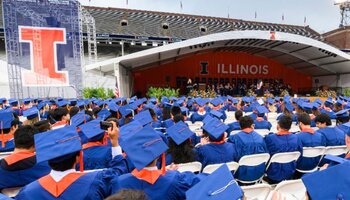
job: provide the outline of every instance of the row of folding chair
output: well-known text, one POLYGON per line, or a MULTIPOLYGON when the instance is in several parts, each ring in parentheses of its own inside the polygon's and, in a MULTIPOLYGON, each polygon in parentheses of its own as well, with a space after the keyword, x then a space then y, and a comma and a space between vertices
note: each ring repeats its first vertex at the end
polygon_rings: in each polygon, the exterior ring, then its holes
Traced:
POLYGON ((2 159, 7 156, 13 153, 13 151, 9 152, 0 152, 0 159, 2 159))

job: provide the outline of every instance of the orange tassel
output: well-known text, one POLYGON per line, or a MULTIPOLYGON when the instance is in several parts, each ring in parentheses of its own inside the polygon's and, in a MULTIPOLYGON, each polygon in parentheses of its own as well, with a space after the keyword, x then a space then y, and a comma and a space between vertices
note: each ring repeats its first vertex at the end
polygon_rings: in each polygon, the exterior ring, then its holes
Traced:
POLYGON ((1 121, 1 129, 2 143, 2 148, 5 148, 5 142, 3 130, 3 121, 1 121))
POLYGON ((83 172, 84 170, 83 154, 83 153, 82 149, 80 152, 80 157, 79 162, 80 166, 79 169, 80 167, 80 172, 83 172))
POLYGON ((166 173, 166 165, 165 167, 166 163, 165 154, 164 152, 162 155, 162 163, 161 167, 162 175, 165 175, 166 173))

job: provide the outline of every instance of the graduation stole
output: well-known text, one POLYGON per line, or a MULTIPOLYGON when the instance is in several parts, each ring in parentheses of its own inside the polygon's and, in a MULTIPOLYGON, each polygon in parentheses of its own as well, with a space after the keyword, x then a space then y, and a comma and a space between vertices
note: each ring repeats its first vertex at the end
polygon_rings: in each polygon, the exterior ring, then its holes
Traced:
POLYGON ((109 135, 105 134, 104 133, 103 142, 99 141, 89 142, 85 144, 84 143, 82 147, 83 149, 84 150, 91 147, 98 146, 106 146, 108 143, 108 136, 109 135))
POLYGON ((25 159, 36 155, 35 154, 34 152, 16 152, 18 153, 14 153, 4 158, 4 159, 8 165, 11 165, 25 159))
POLYGON ((315 130, 311 128, 305 128, 300 131, 305 132, 312 134, 316 133, 315 132, 315 130))
POLYGON ((6 144, 6 142, 7 142, 13 139, 14 138, 14 134, 13 133, 5 134, 3 132, 3 128, 1 131, 1 142, 2 148, 5 148, 6 144))
POLYGON ((162 165, 161 170, 151 170, 143 169, 140 171, 139 171, 136 169, 134 169, 131 173, 133 176, 137 178, 147 182, 153 185, 158 179, 161 175, 165 175, 166 171, 165 166, 166 163, 165 158, 165 153, 163 153, 162 156, 162 165))
POLYGON ((67 122, 63 121, 59 121, 55 123, 51 126, 54 127, 55 127, 67 125, 67 122))
POLYGON ((212 144, 221 144, 225 143, 225 140, 221 140, 223 141, 215 142, 209 142, 212 144))
POLYGON ((278 132, 277 131, 276 135, 285 135, 292 134, 290 132, 286 130, 283 130, 278 132))
POLYGON ((252 128, 246 128, 241 130, 246 133, 250 133, 254 131, 253 130, 252 128))
POLYGON ((59 182, 57 182, 53 179, 51 175, 47 175, 43 177, 38 180, 39 184, 47 191, 56 198, 57 198, 73 183, 82 176, 86 174, 85 173, 81 173, 73 172, 75 173, 71 173, 62 178, 59 182))
POLYGON ((264 119, 263 117, 262 117, 257 117, 256 120, 260 122, 265 120, 264 119))

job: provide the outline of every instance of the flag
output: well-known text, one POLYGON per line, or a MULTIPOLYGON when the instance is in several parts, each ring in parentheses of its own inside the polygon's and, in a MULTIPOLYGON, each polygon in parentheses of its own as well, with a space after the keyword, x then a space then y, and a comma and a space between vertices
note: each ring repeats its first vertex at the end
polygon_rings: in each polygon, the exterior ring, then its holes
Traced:
POLYGON ((181 0, 180 2, 180 6, 181 10, 183 9, 183 5, 181 0))
POLYGON ((285 18, 284 17, 284 12, 282 15, 282 20, 283 22, 285 18))
POLYGON ((119 89, 118 85, 118 81, 116 79, 115 92, 115 97, 118 98, 120 97, 119 89))
POLYGON ((255 10, 255 20, 257 17, 257 12, 255 10))
POLYGON ((227 18, 230 18, 230 16, 228 12, 227 18))

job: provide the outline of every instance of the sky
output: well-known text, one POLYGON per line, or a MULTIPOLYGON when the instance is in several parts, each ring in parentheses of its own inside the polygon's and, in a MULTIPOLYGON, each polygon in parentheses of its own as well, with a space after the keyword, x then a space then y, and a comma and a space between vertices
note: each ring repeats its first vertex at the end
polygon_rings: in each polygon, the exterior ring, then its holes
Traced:
POLYGON ((308 25, 319 33, 324 33, 339 27, 340 19, 340 14, 339 7, 334 4, 334 0, 78 0, 84 5, 106 7, 112 7, 134 9, 155 11, 168 12, 209 16, 230 18, 257 21, 266 22, 292 24, 293 25, 304 25, 304 20, 306 17, 306 25, 308 25), (282 21, 282 16, 284 16, 284 21, 282 21), (182 9, 180 7, 182 1, 182 9), (257 17, 255 19, 255 12, 257 17))

